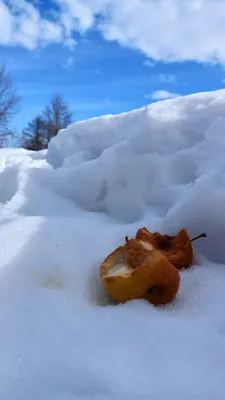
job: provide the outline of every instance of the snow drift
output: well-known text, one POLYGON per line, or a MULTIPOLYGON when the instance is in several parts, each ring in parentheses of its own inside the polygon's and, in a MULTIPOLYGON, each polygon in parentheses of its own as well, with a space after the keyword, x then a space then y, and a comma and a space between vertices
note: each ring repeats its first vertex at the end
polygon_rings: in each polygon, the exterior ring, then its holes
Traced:
POLYGON ((225 321, 222 310, 225 306, 225 251, 223 246, 225 231, 225 90, 160 102, 126 114, 96 118, 71 125, 50 142, 48 151, 36 153, 20 150, 4 149, 0 151, 0 238, 1 244, 0 271, 0 371, 0 398, 7 400, 62 400, 130 397, 139 398, 146 396, 157 400, 185 398, 223 399, 225 390, 225 349, 225 321), (192 237, 206 231, 208 238, 195 243, 195 265, 190 270, 181 272, 181 286, 175 301, 167 306, 156 309, 144 301, 136 301, 116 306, 106 295, 99 281, 99 264, 106 256, 124 241, 124 235, 131 236, 142 226, 168 234, 175 234, 184 227, 192 237))
POLYGON ((192 95, 179 99, 155 103, 142 109, 118 116, 104 116, 75 124, 62 131, 50 143, 46 160, 55 168, 60 168, 60 176, 66 180, 66 188, 60 194, 71 199, 84 210, 103 212, 118 221, 125 223, 138 222, 142 225, 145 221, 150 229, 156 229, 171 234, 184 227, 194 236, 203 231, 207 232, 209 240, 198 243, 198 248, 209 258, 214 261, 225 262, 224 242, 225 232, 225 223, 220 222, 224 219, 225 179, 225 98, 224 91, 192 95))

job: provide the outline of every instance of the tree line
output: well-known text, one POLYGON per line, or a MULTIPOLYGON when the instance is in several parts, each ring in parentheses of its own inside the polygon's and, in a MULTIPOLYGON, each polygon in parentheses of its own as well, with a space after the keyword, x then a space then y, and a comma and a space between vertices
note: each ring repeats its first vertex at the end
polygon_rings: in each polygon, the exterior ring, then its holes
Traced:
MULTIPOLYGON (((49 103, 44 107, 40 114, 33 118, 22 131, 19 139, 17 138, 18 146, 28 150, 32 150, 36 151, 46 149, 50 140, 62 129, 65 128, 72 123, 72 115, 67 104, 59 93, 54 93, 49 103)), ((9 142, 13 140, 19 134, 10 129, 10 124, 15 115, 19 112, 21 99, 14 88, 11 76, 7 71, 5 66, 0 66, 0 147, 4 147, 9 142)))

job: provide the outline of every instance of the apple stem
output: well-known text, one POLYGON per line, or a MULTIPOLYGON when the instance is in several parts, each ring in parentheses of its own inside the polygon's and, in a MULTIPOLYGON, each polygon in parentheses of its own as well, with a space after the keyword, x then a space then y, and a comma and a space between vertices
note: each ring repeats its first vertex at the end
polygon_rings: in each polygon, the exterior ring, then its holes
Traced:
POLYGON ((125 240, 127 244, 128 241, 128 236, 125 236, 125 240))
POLYGON ((199 239, 200 238, 204 238, 202 237, 206 238, 207 237, 206 233, 204 233, 192 239, 191 242, 192 242, 199 239))

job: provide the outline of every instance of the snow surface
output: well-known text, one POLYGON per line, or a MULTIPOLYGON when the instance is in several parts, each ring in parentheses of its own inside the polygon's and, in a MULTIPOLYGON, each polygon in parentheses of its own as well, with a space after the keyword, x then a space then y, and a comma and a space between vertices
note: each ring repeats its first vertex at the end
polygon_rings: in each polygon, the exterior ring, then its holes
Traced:
POLYGON ((225 90, 155 103, 145 108, 117 116, 107 116, 80 122, 70 126, 51 141, 48 151, 34 153, 19 149, 4 149, 0 151, 0 268, 0 400, 52 400, 132 398, 164 399, 224 399, 225 387, 225 204, 225 90), (131 237, 142 226, 165 233, 176 234, 179 229, 186 228, 192 237, 206 231, 208 238, 195 242, 195 265, 190 270, 181 272, 181 286, 175 301, 167 306, 155 308, 145 301, 135 301, 116 306, 105 293, 99 280, 99 265, 109 253, 124 242, 125 235, 131 237))

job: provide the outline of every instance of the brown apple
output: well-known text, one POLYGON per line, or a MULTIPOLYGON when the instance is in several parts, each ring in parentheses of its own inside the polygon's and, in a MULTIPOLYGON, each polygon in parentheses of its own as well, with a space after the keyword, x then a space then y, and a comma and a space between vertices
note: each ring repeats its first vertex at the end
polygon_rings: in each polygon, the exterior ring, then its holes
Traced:
POLYGON ((149 232, 147 228, 143 228, 139 229, 136 235, 136 238, 144 241, 152 245, 156 249, 164 255, 178 270, 185 269, 189 268, 193 263, 193 252, 192 243, 185 229, 182 229, 176 236, 162 235, 157 232, 153 233, 149 232))
POLYGON ((174 267, 162 253, 157 250, 149 243, 145 241, 136 239, 127 240, 125 245, 118 248, 106 258, 104 262, 100 265, 100 279, 105 289, 114 300, 119 303, 124 303, 133 299, 145 299, 155 306, 169 303, 174 299, 178 291, 180 282, 180 278, 178 270, 174 267))

